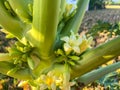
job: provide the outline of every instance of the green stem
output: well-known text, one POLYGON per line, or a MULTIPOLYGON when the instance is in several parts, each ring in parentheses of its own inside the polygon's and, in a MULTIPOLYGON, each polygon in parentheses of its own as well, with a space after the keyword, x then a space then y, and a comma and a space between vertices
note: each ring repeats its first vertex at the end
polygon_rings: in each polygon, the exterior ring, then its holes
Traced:
POLYGON ((114 39, 105 43, 106 44, 103 44, 98 47, 92 49, 88 51, 82 55, 80 61, 79 59, 78 65, 74 66, 71 71, 71 78, 74 78, 82 75, 94 69, 110 60, 118 56, 119 54, 120 56, 120 46, 119 48, 120 42, 120 37, 118 37, 114 39))
POLYGON ((32 29, 28 34, 28 36, 32 36, 27 38, 32 42, 30 43, 34 44, 32 45, 38 48, 40 52, 41 59, 48 59, 53 53, 53 49, 56 38, 57 27, 58 23, 59 16, 60 0, 34 0, 33 7, 33 22, 32 29))
POLYGON ((14 68, 14 65, 11 63, 4 61, 0 61, 0 73, 6 74, 10 69, 14 68))
POLYGON ((9 32, 13 34, 19 38, 19 39, 22 38, 24 29, 25 28, 25 24, 24 24, 17 18, 12 16, 6 9, 4 5, 4 0, 1 0, 0 3, 0 24, 9 32))
MULTIPOLYGON (((23 80, 32 80, 33 79, 29 70, 30 69, 25 68, 27 69, 22 69, 17 71, 14 73, 9 75, 9 76, 23 80)), ((0 73, 7 75, 8 71, 9 71, 14 68, 15 68, 15 65, 9 62, 5 61, 0 61, 0 73)))
POLYGON ((63 84, 63 90, 70 90, 70 68, 67 63, 64 65, 64 66, 63 79, 64 77, 63 84))
POLYGON ((31 22, 32 20, 32 16, 30 15, 30 11, 28 7, 28 4, 32 4, 34 2, 31 0, 8 0, 9 3, 14 11, 19 17, 22 21, 23 20, 24 23, 25 21, 29 22, 27 21, 31 22))
POLYGON ((115 71, 115 70, 120 68, 120 62, 116 62, 118 63, 115 63, 111 65, 104 67, 102 67, 99 69, 94 70, 86 74, 81 76, 78 80, 78 82, 84 83, 84 85, 88 85, 89 83, 94 82, 94 81, 99 79, 103 76, 111 72, 115 71))
POLYGON ((49 68, 51 67, 51 62, 52 64, 51 60, 47 60, 49 61, 40 61, 40 62, 37 67, 33 70, 33 73, 36 78, 38 78, 40 75, 41 74, 49 68))
POLYGON ((0 53, 0 61, 9 61, 15 57, 16 56, 10 56, 9 53, 0 53))

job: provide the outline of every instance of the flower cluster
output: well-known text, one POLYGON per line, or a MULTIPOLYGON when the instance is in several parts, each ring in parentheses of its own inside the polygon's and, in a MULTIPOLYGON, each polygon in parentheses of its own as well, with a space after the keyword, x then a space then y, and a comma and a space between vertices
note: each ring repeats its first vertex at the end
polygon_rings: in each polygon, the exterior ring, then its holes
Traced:
MULTIPOLYGON (((58 87, 60 90, 63 90, 65 81, 64 82, 65 78, 63 74, 63 73, 56 74, 54 71, 49 71, 46 75, 44 74, 41 75, 37 80, 38 83, 41 83, 39 84, 40 86, 40 90, 44 90, 48 89, 53 90, 57 90, 58 87)), ((75 84, 75 82, 69 82, 69 87, 75 84)))
POLYGON ((48 75, 43 74, 40 76, 41 77, 36 80, 40 83, 40 90, 44 90, 48 88, 49 89, 56 90, 57 86, 61 86, 63 81, 61 80, 63 80, 62 77, 63 79, 62 75, 58 76, 55 75, 53 71, 51 71, 46 74, 48 75))
POLYGON ((88 40, 84 34, 81 38, 78 34, 74 34, 72 31, 70 36, 68 36, 62 37, 61 40, 63 40, 65 42, 63 48, 64 46, 64 50, 67 55, 69 55, 72 51, 76 54, 79 55, 85 51, 89 48, 93 38, 91 37, 88 38, 88 40))

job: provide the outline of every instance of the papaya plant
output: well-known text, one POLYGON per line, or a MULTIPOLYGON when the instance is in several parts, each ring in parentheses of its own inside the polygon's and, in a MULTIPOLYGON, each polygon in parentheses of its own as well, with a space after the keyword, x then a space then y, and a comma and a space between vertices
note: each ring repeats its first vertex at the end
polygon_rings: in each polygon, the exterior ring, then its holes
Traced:
POLYGON ((0 0, 0 23, 3 29, 1 31, 5 32, 7 38, 12 38, 14 37, 18 39, 13 46, 7 48, 8 53, 0 53, 0 73, 22 80, 29 83, 33 90, 43 90, 47 89, 58 90, 72 90, 70 89, 76 90, 73 86, 77 85, 77 80, 85 85, 90 83, 104 75, 116 69, 120 68, 120 62, 114 64, 106 67, 95 70, 96 68, 117 56, 120 55, 120 47, 118 46, 120 43, 120 36, 102 45, 95 48, 91 48, 90 45, 92 41, 92 37, 80 36, 77 33, 88 4, 90 0, 78 0, 76 4, 67 4, 65 0, 0 0))

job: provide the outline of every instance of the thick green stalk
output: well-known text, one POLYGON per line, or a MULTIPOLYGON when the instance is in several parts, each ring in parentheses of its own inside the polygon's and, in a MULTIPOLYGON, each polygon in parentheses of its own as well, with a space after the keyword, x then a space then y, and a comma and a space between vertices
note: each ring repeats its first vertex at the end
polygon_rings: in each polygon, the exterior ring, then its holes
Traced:
POLYGON ((23 34, 23 31, 25 27, 25 23, 24 25, 18 18, 12 16, 6 9, 4 5, 4 0, 1 0, 0 3, 0 24, 9 32, 15 35, 16 37, 21 38, 22 38, 23 34))
POLYGON ((92 49, 83 54, 80 58, 81 58, 78 63, 78 65, 74 66, 71 71, 71 78, 74 78, 82 75, 94 69, 110 60, 118 56, 119 54, 120 56, 120 46, 119 48, 120 42, 120 37, 118 37, 114 39, 105 43, 106 44, 103 44, 98 47, 92 49))
POLYGON ((81 76, 78 80, 78 82, 80 82, 84 84, 84 85, 88 85, 90 83, 94 82, 94 81, 99 79, 105 75, 111 72, 115 71, 115 70, 120 68, 120 62, 116 62, 118 63, 115 63, 111 65, 105 66, 107 67, 102 67, 99 69, 94 70, 86 74, 81 76))
POLYGON ((89 0, 78 0, 77 9, 77 11, 73 18, 70 19, 67 23, 63 29, 61 33, 62 36, 69 35, 70 35, 70 31, 72 30, 73 32, 77 33, 81 24, 83 18, 86 10, 86 8, 89 2, 89 0))
POLYGON ((30 41, 33 46, 36 47, 37 47, 38 51, 40 52, 39 55, 41 59, 41 61, 37 67, 33 70, 33 72, 36 77, 40 75, 45 69, 46 71, 46 68, 50 67, 52 62, 50 61, 54 60, 54 54, 53 56, 54 51, 53 49, 56 38, 57 28, 59 17, 60 5, 61 1, 59 0, 34 0, 33 7, 33 20, 32 27, 31 31, 28 32, 28 36, 27 37, 30 41))
POLYGON ((40 52, 40 55, 42 59, 46 59, 50 57, 53 53, 53 49, 56 38, 57 26, 58 24, 60 4, 61 1, 59 0, 34 0, 33 7, 33 18, 32 29, 28 34, 28 38, 31 42, 33 45, 33 46, 37 47, 40 52), (30 36, 31 34, 31 38, 30 36))
MULTIPOLYGON (((9 75, 9 76, 23 80, 29 80, 33 79, 31 74, 29 70, 29 69, 28 70, 27 68, 18 70, 14 73, 9 75)), ((0 61, 0 73, 7 75, 7 74, 11 69, 15 68, 15 65, 9 62, 5 61, 0 61)))

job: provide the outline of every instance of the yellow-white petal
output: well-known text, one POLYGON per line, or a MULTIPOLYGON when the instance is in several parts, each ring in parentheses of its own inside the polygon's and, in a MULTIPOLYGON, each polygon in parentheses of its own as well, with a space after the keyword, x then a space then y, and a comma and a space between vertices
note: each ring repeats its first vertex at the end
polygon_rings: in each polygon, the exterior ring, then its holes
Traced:
POLYGON ((64 49, 67 55, 72 51, 72 47, 67 43, 64 44, 64 49))
POLYGON ((70 40, 72 41, 76 40, 76 35, 72 34, 71 36, 70 34, 70 40))
POLYGON ((63 37, 60 39, 64 41, 67 43, 69 42, 69 37, 67 36, 63 37))
POLYGON ((80 54, 80 50, 79 46, 74 46, 72 47, 74 51, 75 52, 77 53, 80 54))
POLYGON ((78 38, 75 42, 75 45, 79 46, 82 42, 82 38, 78 38))
POLYGON ((82 39, 86 40, 86 36, 84 35, 83 34, 82 39))
POLYGON ((88 44, 90 45, 92 43, 93 39, 93 37, 89 37, 88 40, 88 44))
POLYGON ((48 88, 46 84, 40 84, 40 90, 44 90, 48 88))

